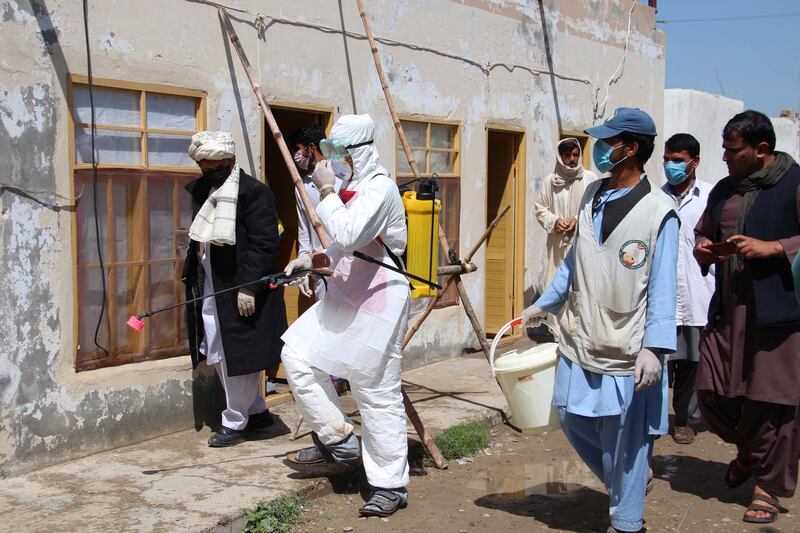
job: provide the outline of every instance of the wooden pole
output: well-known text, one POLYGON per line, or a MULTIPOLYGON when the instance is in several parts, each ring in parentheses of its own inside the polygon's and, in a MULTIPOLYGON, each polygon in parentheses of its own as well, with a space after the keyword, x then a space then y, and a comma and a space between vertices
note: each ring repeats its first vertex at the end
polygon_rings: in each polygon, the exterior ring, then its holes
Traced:
POLYGON ((438 266, 437 273, 440 276, 451 276, 454 274, 458 274, 471 273, 478 270, 477 266, 473 263, 469 262, 454 265, 450 265, 439 267, 438 266))
POLYGON ((226 12, 223 7, 217 6, 218 12, 222 20, 229 39, 237 53, 260 106, 265 115, 266 120, 289 172, 309 220, 323 247, 327 249, 329 245, 329 240, 313 207, 285 140, 263 95, 259 81, 256 77, 249 62, 236 32, 226 12))

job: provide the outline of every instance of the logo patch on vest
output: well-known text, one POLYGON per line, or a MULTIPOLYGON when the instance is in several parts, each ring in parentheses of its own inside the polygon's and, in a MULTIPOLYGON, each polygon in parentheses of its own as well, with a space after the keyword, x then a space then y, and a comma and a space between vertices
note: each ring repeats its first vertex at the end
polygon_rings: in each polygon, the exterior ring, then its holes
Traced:
POLYGON ((646 264, 649 252, 649 247, 643 240, 628 240, 620 247, 619 254, 619 262, 626 268, 633 270, 639 269, 646 264))

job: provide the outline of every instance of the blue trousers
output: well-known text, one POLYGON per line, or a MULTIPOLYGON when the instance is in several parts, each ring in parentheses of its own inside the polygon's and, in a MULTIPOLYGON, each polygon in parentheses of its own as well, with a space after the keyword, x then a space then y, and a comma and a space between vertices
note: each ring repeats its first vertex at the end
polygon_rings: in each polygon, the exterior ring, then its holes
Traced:
POLYGON ((642 527, 644 512, 646 487, 654 439, 648 432, 645 403, 634 398, 628 410, 621 415, 593 417, 582 416, 567 412, 565 407, 558 408, 561 424, 565 435, 581 458, 605 485, 610 498, 609 515, 612 527, 624 531, 639 531, 642 527))

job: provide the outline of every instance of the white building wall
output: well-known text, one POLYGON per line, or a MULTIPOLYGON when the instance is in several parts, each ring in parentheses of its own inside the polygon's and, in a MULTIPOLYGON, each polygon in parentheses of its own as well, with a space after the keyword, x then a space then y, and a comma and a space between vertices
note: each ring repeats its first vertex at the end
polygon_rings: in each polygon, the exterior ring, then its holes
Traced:
MULTIPOLYGON (((461 126, 461 250, 469 248, 484 231, 486 215, 487 124, 500 124, 526 132, 526 204, 530 205, 539 191, 539 180, 553 169, 559 129, 580 131, 607 118, 617 106, 634 106, 649 111, 663 131, 664 35, 655 26, 655 10, 632 0, 525 0, 367 0, 367 9, 376 36, 387 40, 378 45, 399 114, 455 121, 461 126), (606 84, 624 57, 624 67, 609 88, 606 84)), ((188 356, 75 373, 73 212, 54 209, 7 192, 0 197, 0 298, 13 310, 0 316, 0 476, 191 427, 204 392, 193 375, 188 356)), ((239 161, 245 170, 261 177, 262 116, 239 61, 223 34, 216 9, 208 4, 175 0, 147 3, 136 0, 106 0, 88 3, 94 77, 196 89, 207 93, 207 127, 232 131, 237 141, 239 161)), ((70 191, 68 76, 87 73, 81 4, 69 0, 0 1, 0 179, 36 190, 70 191)), ((345 43, 341 30, 363 33, 355 2, 294 1, 232 0, 234 25, 269 100, 328 107, 337 115, 356 111, 371 114, 376 121, 376 143, 385 166, 395 172, 395 135, 366 40, 352 33, 345 43), (257 11, 272 17, 256 23, 257 11)), ((406 351, 406 364, 412 366, 459 354, 476 341, 461 307, 436 310, 406 351)), ((530 208, 525 213, 525 270, 523 284, 526 295, 537 276, 545 237, 530 208)), ((479 317, 484 315, 484 251, 473 257, 480 270, 463 278, 479 317)), ((658 145, 647 172, 656 176, 662 149, 658 145)))
MULTIPOLYGON (((734 115, 744 110, 743 102, 718 95, 690 89, 666 89, 664 100, 664 134, 661 146, 671 136, 677 133, 689 133, 699 141, 701 149, 701 162, 696 174, 703 180, 713 184, 728 175, 726 164, 722 160, 722 132, 725 125, 734 115)), ((664 183, 663 170, 659 172, 661 183, 664 183)))

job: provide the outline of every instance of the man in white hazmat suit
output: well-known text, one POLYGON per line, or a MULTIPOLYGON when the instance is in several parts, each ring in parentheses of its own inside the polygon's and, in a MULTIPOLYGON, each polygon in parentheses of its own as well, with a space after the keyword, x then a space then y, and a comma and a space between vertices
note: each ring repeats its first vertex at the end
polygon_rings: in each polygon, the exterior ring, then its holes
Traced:
MULTIPOLYGON (((373 143, 374 125, 369 115, 347 115, 339 118, 331 129, 329 143, 343 147, 346 163, 326 161, 318 163, 312 176, 321 196, 316 211, 331 241, 328 251, 334 273, 328 280, 328 289, 323 298, 302 315, 284 334, 283 363, 297 403, 314 432, 315 447, 299 451, 292 461, 308 464, 326 460, 347 464, 363 463, 367 478, 373 489, 369 500, 359 512, 364 516, 387 516, 407 505, 408 474, 406 420, 401 391, 401 343, 406 330, 410 294, 408 281, 401 275, 354 257, 352 252, 357 250, 392 266, 394 260, 389 253, 400 255, 406 247, 407 235, 404 210, 398 188, 378 161, 378 153, 373 143), (347 378, 362 419, 362 449, 352 431, 354 426, 343 414, 329 374, 347 378), (335 178, 344 168, 345 172, 340 194, 334 192, 335 178)), ((308 268, 309 255, 293 260, 292 268, 308 268)))

